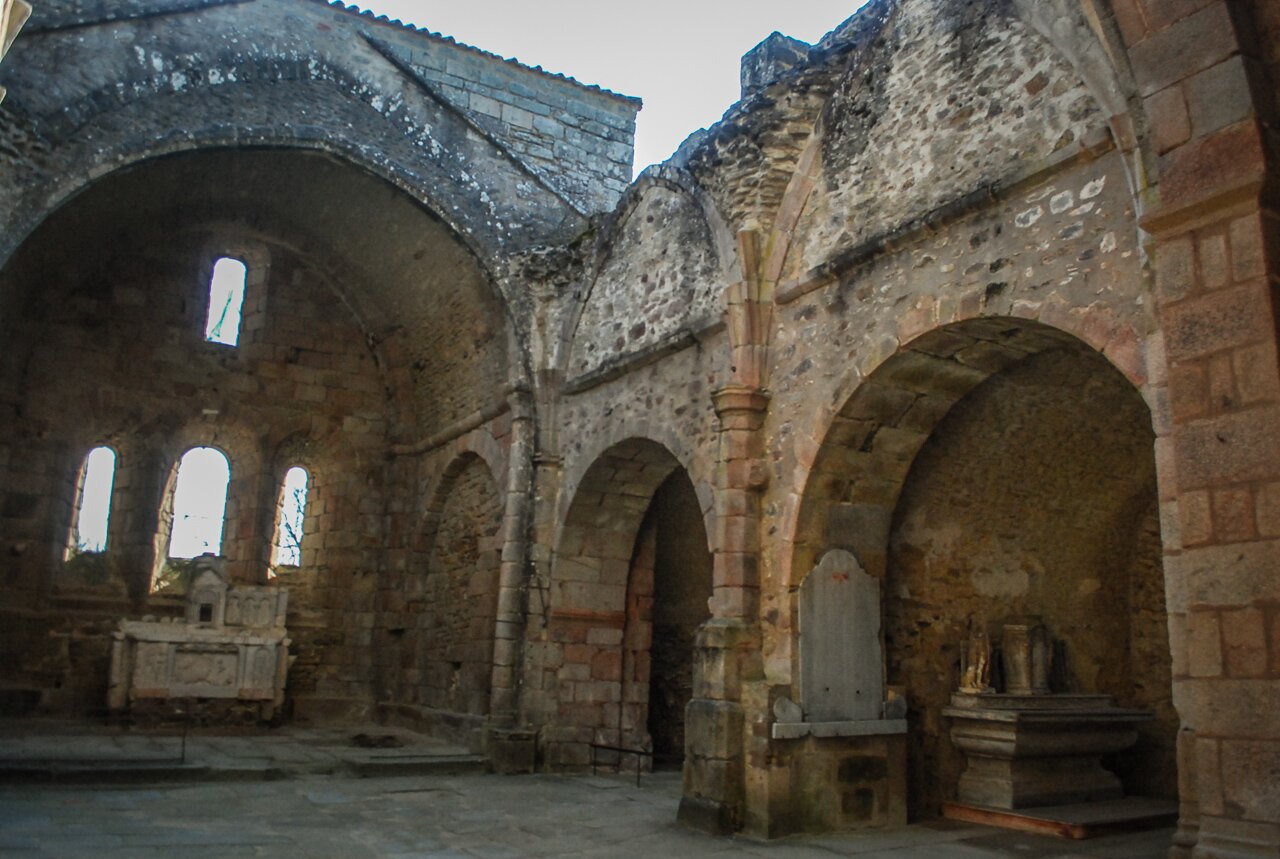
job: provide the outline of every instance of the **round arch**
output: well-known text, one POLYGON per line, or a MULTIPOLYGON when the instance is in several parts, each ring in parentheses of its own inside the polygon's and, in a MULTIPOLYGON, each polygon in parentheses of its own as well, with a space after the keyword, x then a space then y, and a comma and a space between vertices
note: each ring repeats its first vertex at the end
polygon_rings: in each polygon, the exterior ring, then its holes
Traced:
POLYGON ((572 499, 562 520, 551 564, 550 582, 535 595, 531 614, 549 648, 556 653, 555 684, 581 685, 581 690, 562 697, 556 712, 544 714, 551 724, 547 739, 546 757, 552 765, 584 762, 585 742, 601 742, 633 748, 651 748, 659 758, 684 759, 683 712, 694 687, 693 640, 698 626, 710 617, 708 604, 712 591, 712 555, 704 523, 708 515, 685 469, 667 448, 649 439, 633 437, 609 446, 594 459, 571 491, 572 499))
MULTIPOLYGON (((1151 730, 1144 729, 1137 749, 1117 767, 1128 789, 1148 795, 1177 796, 1174 739, 1179 725, 1170 694, 1171 668, 1152 419, 1139 388, 1113 362, 1077 337, 1037 321, 983 317, 933 330, 910 342, 871 372, 839 409, 818 451, 798 514, 792 565, 790 624, 803 629, 794 595, 808 572, 830 548, 850 552, 880 584, 887 680, 910 704, 913 814, 936 814, 959 778, 964 759, 950 742, 942 712, 958 682, 961 645, 973 624, 998 638, 1000 625, 1022 616, 1040 616, 1060 644, 1053 691, 1111 695, 1121 705, 1155 711, 1151 730)), ((798 647, 792 654, 792 677, 803 677, 798 647)))

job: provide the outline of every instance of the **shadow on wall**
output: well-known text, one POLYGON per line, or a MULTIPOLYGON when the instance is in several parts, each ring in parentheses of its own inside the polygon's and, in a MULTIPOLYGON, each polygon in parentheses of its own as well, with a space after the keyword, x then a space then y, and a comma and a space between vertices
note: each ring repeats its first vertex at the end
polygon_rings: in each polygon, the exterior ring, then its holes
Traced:
POLYGON ((1142 726, 1139 746, 1114 762, 1129 794, 1177 797, 1174 745, 1178 722, 1170 698, 1171 669, 1165 607, 1151 423, 1148 409, 1133 386, 1096 353, 1066 348, 1043 351, 991 377, 958 402, 938 425, 916 457, 894 513, 886 581, 886 642, 890 682, 907 687, 912 735, 910 770, 911 806, 916 817, 936 815, 941 802, 952 798, 964 760, 948 738, 949 723, 940 714, 958 684, 961 653, 969 622, 982 626, 997 640, 1000 625, 1011 615, 1039 615, 1061 644, 1053 691, 1110 694, 1120 706, 1153 710, 1157 719, 1142 726))

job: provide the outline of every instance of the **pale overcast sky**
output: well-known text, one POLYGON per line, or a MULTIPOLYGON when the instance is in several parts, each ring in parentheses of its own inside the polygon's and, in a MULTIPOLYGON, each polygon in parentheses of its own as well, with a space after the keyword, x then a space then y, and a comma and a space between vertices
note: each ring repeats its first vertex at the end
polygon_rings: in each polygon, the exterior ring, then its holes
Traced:
POLYGON ((363 0, 357 5, 449 36, 470 45, 645 100, 637 122, 636 173, 649 164, 665 160, 687 135, 718 120, 739 95, 739 57, 774 31, 813 43, 860 8, 866 0, 797 0, 781 4, 759 0, 650 0, 638 4, 577 0, 363 0))

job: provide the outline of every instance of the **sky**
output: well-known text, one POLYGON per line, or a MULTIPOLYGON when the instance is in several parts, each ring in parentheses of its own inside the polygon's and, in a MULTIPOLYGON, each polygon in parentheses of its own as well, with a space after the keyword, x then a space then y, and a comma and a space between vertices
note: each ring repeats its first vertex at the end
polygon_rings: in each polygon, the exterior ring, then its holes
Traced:
POLYGON ((463 43, 644 100, 644 107, 637 119, 635 171, 668 158, 686 136, 717 121, 739 96, 740 57, 776 30, 812 44, 855 12, 867 0, 797 0, 781 4, 759 0, 646 0, 640 3, 612 3, 595 0, 477 0, 360 0, 359 7, 453 37, 463 43))

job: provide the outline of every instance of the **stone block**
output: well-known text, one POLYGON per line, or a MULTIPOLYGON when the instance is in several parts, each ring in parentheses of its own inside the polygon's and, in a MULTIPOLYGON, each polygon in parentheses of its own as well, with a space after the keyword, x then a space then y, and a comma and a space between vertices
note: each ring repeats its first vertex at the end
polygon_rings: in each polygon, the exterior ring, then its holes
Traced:
POLYGON ((1232 815, 1258 821, 1280 821, 1280 740, 1262 741, 1238 741, 1227 739, 1221 742, 1221 764, 1224 775, 1223 794, 1224 805, 1231 809, 1232 815))
POLYGON ((1243 412, 1222 415, 1211 420, 1202 420, 1179 429, 1174 437, 1176 471, 1180 486, 1189 489, 1221 484, 1262 480, 1280 477, 1280 447, 1272 443, 1270 432, 1280 417, 1280 408, 1268 405, 1243 412))
POLYGON ((1196 280, 1194 245, 1190 237, 1183 237, 1159 243, 1155 251, 1154 261, 1156 276, 1157 289, 1164 302, 1172 302, 1180 300, 1195 288, 1196 280))
POLYGON ((1261 341, 1271 335, 1264 315, 1258 312, 1259 307, 1269 307, 1269 298, 1262 284, 1254 283, 1239 286, 1175 303, 1165 308, 1166 344, 1170 361, 1177 363, 1218 351, 1261 341))
POLYGON ((1196 795, 1203 813, 1210 814, 1221 814, 1223 810, 1222 799, 1222 777, 1220 755, 1220 742, 1216 739, 1200 737, 1195 742, 1196 772, 1197 776, 1196 795))
POLYGON ((1184 85, 1194 137, 1202 137, 1245 119, 1253 114, 1253 99, 1245 66, 1246 58, 1237 54, 1190 77, 1184 85))
POLYGON ((1223 679, 1191 679, 1180 682, 1175 689, 1175 702, 1189 723, 1195 725, 1199 737, 1210 737, 1275 741, 1277 730, 1274 719, 1259 718, 1259 714, 1280 713, 1280 685, 1269 679, 1223 679))
POLYGON ((1200 238, 1198 244, 1198 255, 1200 279, 1201 286, 1210 289, 1217 289, 1227 284, 1231 278, 1227 256, 1227 243, 1225 235, 1218 233, 1211 233, 1200 238))
POLYGON ((1210 499, 1210 494, 1207 490, 1183 493, 1179 498, 1177 504, 1180 517, 1180 529, 1182 544, 1189 547, 1209 543, 1213 536, 1213 524, 1210 499))
POLYGON ((1194 14, 1180 19, 1163 29, 1156 29, 1148 38, 1131 47, 1131 56, 1135 77, 1142 95, 1149 96, 1197 72, 1217 64, 1236 51, 1236 43, 1232 23, 1225 4, 1215 3, 1194 14))
POLYGON ((685 788, 686 796, 690 795, 725 802, 732 802, 741 795, 743 766, 739 749, 739 756, 734 759, 705 758, 690 752, 685 765, 685 788))
POLYGON ((1160 159, 1160 183, 1161 205, 1164 210, 1176 210, 1205 203, 1217 194, 1261 182, 1266 170, 1266 162, 1263 145, 1256 123, 1245 121, 1222 129, 1172 150, 1160 159))
POLYGON ((1236 610, 1225 610, 1221 612, 1224 658, 1227 675, 1233 677, 1260 677, 1266 675, 1268 668, 1268 646, 1264 614, 1261 608, 1252 607, 1236 610))
POLYGON ((1263 233, 1264 222, 1260 216, 1252 215, 1247 217, 1236 219, 1231 224, 1229 233, 1230 237, 1232 268, 1232 275, 1237 282, 1243 282, 1264 276, 1266 272, 1265 243, 1263 233))
POLYGON ((1163 154, 1187 141, 1191 135, 1191 124, 1187 109, 1186 100, 1181 86, 1176 84, 1154 94, 1146 99, 1145 108, 1151 124, 1152 141, 1158 155, 1163 154))
POLYGON ((693 698, 685 709, 686 749, 689 755, 701 758, 726 760, 741 755, 743 747, 744 714, 741 706, 733 702, 693 698))
POLYGON ((1280 482, 1270 482, 1259 486, 1255 496, 1255 504, 1256 526, 1259 534, 1264 537, 1280 537, 1280 482))
POLYGON ((1255 535, 1254 526, 1255 514, 1254 510, 1253 493, 1248 489, 1234 489, 1215 490, 1212 494, 1212 501, 1215 539, 1219 542, 1235 542, 1249 540, 1255 535))
POLYGON ((1222 675, 1223 662, 1222 653, 1221 631, 1218 614, 1212 611, 1192 610, 1187 617, 1187 641, 1188 667, 1190 676, 1195 678, 1218 677, 1222 675))
POLYGON ((1183 422, 1204 416, 1210 413, 1208 367, 1205 362, 1182 362, 1171 367, 1169 371, 1169 382, 1170 404, 1174 419, 1183 422))
POLYGON ((1273 540, 1256 540, 1251 542, 1185 549, 1180 555, 1166 557, 1165 563, 1171 611, 1180 611, 1192 606, 1240 607, 1268 601, 1280 601, 1280 577, 1274 576, 1274 570, 1280 568, 1280 542, 1273 540))
POLYGON ((1234 374, 1241 405, 1247 406, 1266 401, 1280 401, 1280 368, 1278 368, 1275 341, 1270 341, 1235 350, 1232 355, 1234 374))
POLYGON ((1112 6, 1117 24, 1125 43, 1131 46, 1145 38, 1147 33, 1146 24, 1139 6, 1140 0, 1113 0, 1112 6))

